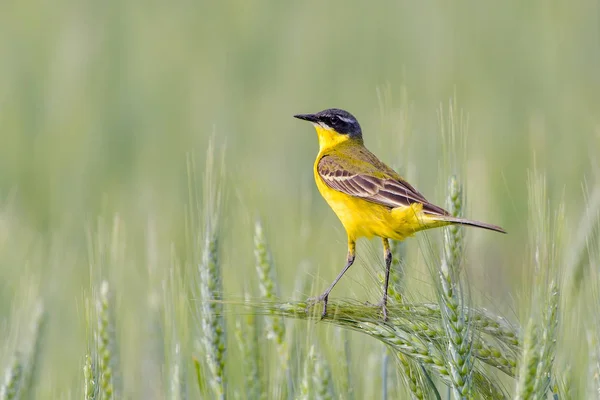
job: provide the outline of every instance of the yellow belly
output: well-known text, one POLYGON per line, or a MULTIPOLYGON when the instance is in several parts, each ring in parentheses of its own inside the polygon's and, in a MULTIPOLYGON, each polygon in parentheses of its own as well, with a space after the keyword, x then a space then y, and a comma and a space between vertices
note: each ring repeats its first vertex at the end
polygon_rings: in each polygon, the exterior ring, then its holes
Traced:
POLYGON ((445 225, 445 223, 429 220, 422 212, 422 204, 414 204, 410 206, 391 209, 387 207, 345 194, 330 188, 325 184, 317 173, 315 177, 317 186, 321 194, 336 214, 347 232, 350 239, 354 240, 360 237, 365 237, 369 238, 375 236, 397 240, 402 240, 420 230, 445 225))

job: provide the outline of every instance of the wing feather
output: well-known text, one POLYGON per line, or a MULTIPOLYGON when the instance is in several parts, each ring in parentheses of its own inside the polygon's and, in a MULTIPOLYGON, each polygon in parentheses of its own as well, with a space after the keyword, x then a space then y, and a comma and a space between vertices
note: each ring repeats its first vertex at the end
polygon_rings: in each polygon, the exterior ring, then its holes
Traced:
MULTIPOLYGON (((361 171, 355 166, 334 155, 325 155, 317 165, 317 170, 320 176, 327 186, 340 192, 391 208, 410 206, 413 202, 423 204, 423 211, 429 214, 444 216, 448 214, 445 210, 427 201, 424 196, 409 184, 394 173, 385 174, 381 177, 375 176, 367 167, 367 172, 361 171)), ((369 164, 371 168, 375 166, 369 164)))

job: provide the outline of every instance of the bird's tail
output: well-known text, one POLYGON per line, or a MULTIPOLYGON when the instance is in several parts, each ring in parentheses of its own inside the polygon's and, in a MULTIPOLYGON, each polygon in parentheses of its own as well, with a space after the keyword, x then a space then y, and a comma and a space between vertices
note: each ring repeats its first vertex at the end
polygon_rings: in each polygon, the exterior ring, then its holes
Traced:
POLYGON ((498 232, 503 233, 507 233, 504 229, 498 226, 482 222, 449 216, 430 216, 430 218, 434 219, 441 222, 447 222, 453 224, 457 224, 476 227, 498 232))

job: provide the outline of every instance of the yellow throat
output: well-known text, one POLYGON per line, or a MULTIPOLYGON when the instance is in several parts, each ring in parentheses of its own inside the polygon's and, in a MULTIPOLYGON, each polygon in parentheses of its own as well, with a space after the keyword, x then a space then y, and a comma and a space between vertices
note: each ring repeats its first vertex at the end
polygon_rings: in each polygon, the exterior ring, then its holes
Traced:
POLYGON ((349 135, 345 134, 341 134, 330 128, 317 123, 314 124, 317 134, 319 143, 319 147, 320 153, 337 146, 342 143, 352 140, 359 142, 362 146, 363 142, 362 139, 351 139, 349 135))

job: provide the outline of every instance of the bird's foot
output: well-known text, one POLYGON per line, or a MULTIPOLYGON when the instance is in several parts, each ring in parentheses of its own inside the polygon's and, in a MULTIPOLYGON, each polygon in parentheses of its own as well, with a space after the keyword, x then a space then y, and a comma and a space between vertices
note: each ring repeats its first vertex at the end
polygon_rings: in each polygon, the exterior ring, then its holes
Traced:
POLYGON ((306 311, 308 312, 310 308, 314 307, 317 303, 323 302, 323 309, 321 315, 321 319, 324 319, 327 313, 328 293, 325 293, 320 296, 307 299, 306 303, 307 303, 306 311))

